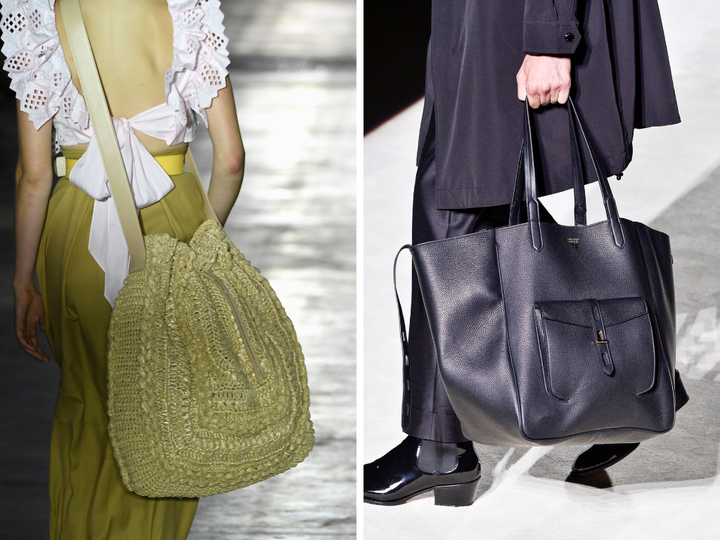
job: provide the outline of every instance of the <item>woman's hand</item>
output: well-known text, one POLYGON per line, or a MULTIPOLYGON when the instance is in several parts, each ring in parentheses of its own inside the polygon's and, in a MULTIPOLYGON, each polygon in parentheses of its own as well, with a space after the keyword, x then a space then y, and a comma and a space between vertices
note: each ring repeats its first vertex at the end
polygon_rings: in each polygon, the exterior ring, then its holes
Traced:
POLYGON ((528 99, 530 106, 535 109, 542 105, 547 105, 553 103, 565 103, 568 98, 571 85, 571 60, 567 57, 544 56, 526 55, 522 65, 516 77, 518 88, 518 99, 523 100, 528 99))
POLYGON ((14 286, 15 308, 15 328, 17 338, 23 350, 36 359, 43 362, 48 363, 49 359, 48 355, 43 351, 39 344, 37 336, 37 324, 39 323, 41 329, 45 331, 45 315, 41 297, 33 283, 22 285, 14 286))

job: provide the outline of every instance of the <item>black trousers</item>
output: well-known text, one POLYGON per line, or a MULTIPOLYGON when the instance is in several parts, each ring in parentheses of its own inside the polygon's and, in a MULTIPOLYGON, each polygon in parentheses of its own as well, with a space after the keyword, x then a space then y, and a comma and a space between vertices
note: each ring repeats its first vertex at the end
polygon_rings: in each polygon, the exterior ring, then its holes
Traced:
MULTIPOLYGON (((450 403, 438 371, 438 363, 417 280, 413 271, 412 280, 412 298, 408 339, 408 358, 404 367, 404 382, 402 412, 402 428, 405 433, 419 438, 443 442, 463 442, 468 440, 462 433, 459 421, 450 403)), ((415 182, 412 221, 412 244, 468 234, 483 229, 508 225, 509 205, 458 210, 440 210, 436 209, 435 126, 432 118, 421 155, 415 182)), ((676 370, 676 409, 682 407, 689 399, 676 370)), ((541 206, 541 221, 555 222, 549 213, 541 206)))
MULTIPOLYGON (((412 274, 412 298, 408 339, 408 358, 404 367, 404 381, 402 415, 402 430, 408 434, 419 438, 443 442, 461 442, 469 440, 462 435, 459 421, 449 401, 438 371, 437 359, 416 276, 412 274)), ((483 229, 507 225, 509 216, 509 205, 459 210, 440 210, 436 209, 435 126, 432 118, 421 155, 415 182, 412 221, 412 244, 468 234, 483 229)))

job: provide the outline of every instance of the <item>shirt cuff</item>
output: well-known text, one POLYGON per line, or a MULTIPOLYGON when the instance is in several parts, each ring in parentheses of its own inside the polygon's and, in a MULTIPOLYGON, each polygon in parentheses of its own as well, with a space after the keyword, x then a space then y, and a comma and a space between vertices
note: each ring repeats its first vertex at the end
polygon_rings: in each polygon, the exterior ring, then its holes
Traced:
POLYGON ((569 55, 574 53, 581 39, 580 33, 575 23, 561 23, 557 21, 535 21, 524 23, 523 42, 523 51, 529 54, 540 55, 569 55))

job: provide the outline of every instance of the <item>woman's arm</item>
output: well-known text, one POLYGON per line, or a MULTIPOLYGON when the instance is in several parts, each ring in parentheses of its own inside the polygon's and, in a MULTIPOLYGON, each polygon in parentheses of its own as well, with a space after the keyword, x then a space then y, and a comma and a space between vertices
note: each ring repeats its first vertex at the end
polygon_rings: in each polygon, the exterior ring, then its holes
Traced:
POLYGON ((213 147, 213 160, 211 181, 208 191, 208 197, 219 220, 224 225, 238 195, 242 184, 244 172, 245 153, 239 128, 232 89, 229 76, 226 80, 226 85, 213 100, 211 105, 207 110, 209 126, 209 132, 213 147))
POLYGON ((48 122, 37 131, 26 113, 21 111, 18 103, 19 157, 16 174, 15 219, 15 267, 13 281, 15 304, 15 324, 16 334, 22 348, 29 354, 40 361, 49 362, 49 356, 40 348, 37 337, 36 323, 44 330, 44 311, 41 297, 34 285, 33 273, 52 186, 52 123, 48 122))

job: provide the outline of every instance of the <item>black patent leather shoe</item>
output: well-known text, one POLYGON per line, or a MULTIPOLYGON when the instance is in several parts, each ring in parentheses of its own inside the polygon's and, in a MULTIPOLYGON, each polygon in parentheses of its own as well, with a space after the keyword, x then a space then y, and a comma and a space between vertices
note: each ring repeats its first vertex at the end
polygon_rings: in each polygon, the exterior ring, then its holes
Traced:
POLYGON ((594 445, 578 456, 572 466, 572 473, 577 476, 586 476, 605 469, 617 463, 626 457, 638 447, 640 443, 627 443, 619 444, 598 444, 594 445))
MULTIPOLYGON (((594 445, 577 457, 572 467, 572 474, 576 476, 582 476, 589 475, 607 468, 617 463, 626 457, 638 447, 640 443, 598 444, 594 445)), ((675 409, 678 411, 689 402, 689 397, 685 388, 682 380, 678 371, 676 369, 675 374, 675 409)))
POLYGON ((472 504, 480 477, 480 464, 472 446, 471 442, 457 444, 457 465, 450 472, 439 474, 432 474, 424 472, 417 466, 421 440, 409 435, 404 441, 377 460, 364 466, 364 501, 371 504, 390 505, 402 504, 411 498, 425 492, 434 491, 435 505, 452 506, 467 506, 472 504))
MULTIPOLYGON (((604 470, 629 456, 641 443, 627 443, 625 444, 596 444, 587 449, 575 459, 572 468, 572 473, 576 476, 584 476, 604 470)), ((677 369, 675 371, 675 410, 678 411, 684 407, 690 399, 677 369)))

